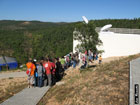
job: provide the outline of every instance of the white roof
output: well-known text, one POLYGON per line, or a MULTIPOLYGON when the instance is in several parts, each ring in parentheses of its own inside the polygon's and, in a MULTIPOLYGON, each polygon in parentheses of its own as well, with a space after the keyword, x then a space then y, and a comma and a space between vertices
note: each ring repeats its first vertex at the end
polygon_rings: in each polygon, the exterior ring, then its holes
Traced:
POLYGON ((15 58, 9 57, 5 57, 5 59, 4 61, 3 57, 0 57, 0 64, 6 64, 4 63, 8 62, 6 63, 17 62, 15 58), (5 61, 6 60, 6 62, 5 61))

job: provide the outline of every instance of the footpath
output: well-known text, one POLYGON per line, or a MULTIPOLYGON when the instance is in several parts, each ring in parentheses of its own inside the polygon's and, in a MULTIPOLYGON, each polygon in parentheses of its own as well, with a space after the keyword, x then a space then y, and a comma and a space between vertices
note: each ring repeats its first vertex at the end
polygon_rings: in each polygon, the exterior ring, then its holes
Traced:
MULTIPOLYGON (((8 99, 2 103, 0 105, 36 105, 45 94, 49 89, 50 88, 48 85, 47 87, 43 87, 39 88, 40 87, 30 88, 26 88, 21 91, 8 99)), ((11 72, 7 73, 0 73, 0 79, 8 78, 13 77, 13 78, 16 77, 25 77, 27 76, 25 72, 11 72)))
POLYGON ((20 92, 8 99, 2 103, 0 105, 36 105, 45 94, 49 89, 50 88, 48 85, 47 87, 43 87, 39 88, 40 87, 30 88, 26 88, 24 89, 20 92))

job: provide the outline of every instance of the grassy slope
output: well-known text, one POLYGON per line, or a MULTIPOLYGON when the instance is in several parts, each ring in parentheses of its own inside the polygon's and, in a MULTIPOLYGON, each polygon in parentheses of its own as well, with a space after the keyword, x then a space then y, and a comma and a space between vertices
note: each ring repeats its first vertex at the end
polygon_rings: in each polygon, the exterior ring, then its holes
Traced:
POLYGON ((49 91, 43 98, 40 102, 39 105, 86 105, 128 105, 129 95, 129 61, 138 57, 140 57, 140 54, 132 56, 129 56, 129 57, 114 61, 110 62, 111 63, 106 63, 95 68, 92 68, 81 72, 74 70, 66 76, 63 80, 64 82, 65 80, 65 84, 59 86, 55 86, 49 90, 49 91))
POLYGON ((1 103, 10 97, 24 89, 26 86, 27 88, 27 78, 25 77, 18 78, 14 78, 10 77, 11 78, 4 79, 0 79, 0 103, 1 103))

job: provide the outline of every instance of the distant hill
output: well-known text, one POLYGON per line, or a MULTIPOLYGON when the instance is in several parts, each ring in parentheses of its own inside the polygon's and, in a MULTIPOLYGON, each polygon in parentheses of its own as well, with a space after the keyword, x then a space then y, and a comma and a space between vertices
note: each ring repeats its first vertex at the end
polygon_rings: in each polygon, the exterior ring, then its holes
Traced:
POLYGON ((32 29, 41 29, 44 28, 42 29, 50 27, 55 27, 65 25, 69 23, 57 23, 47 22, 33 21, 21 21, 7 20, 1 20, 0 23, 0 29, 6 30, 7 29, 15 30, 16 29, 29 29, 27 30, 32 29))
MULTIPOLYGON (((73 31, 75 27, 75 25, 79 23, 79 22, 68 23, 64 22, 56 23, 49 22, 31 21, 24 21, 6 20, 0 20, 0 55, 2 55, 16 57, 19 63, 25 63, 28 59, 30 57, 38 59, 43 56, 49 56, 47 55, 58 57, 62 56, 72 51, 73 39, 73 31)), ((107 24, 111 24, 114 26, 112 27, 121 28, 135 28, 140 29, 140 18, 135 18, 137 19, 114 19, 94 20, 90 20, 93 21, 97 27, 101 27, 107 24)))
POLYGON ((16 57, 19 62, 24 63, 30 57, 39 59, 40 57, 44 56, 48 56, 48 55, 52 56, 56 56, 56 57, 64 55, 71 51, 72 51, 72 45, 73 37, 72 39, 74 27, 73 23, 53 23, 49 22, 29 21, 15 21, 3 20, 5 21, 0 21, 0 55, 5 54, 3 55, 16 57))

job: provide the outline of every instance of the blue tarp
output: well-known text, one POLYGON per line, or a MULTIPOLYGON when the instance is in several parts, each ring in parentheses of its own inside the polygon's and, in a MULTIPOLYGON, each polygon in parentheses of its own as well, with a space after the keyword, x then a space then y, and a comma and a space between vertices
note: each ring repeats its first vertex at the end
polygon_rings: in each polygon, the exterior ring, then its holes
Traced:
POLYGON ((6 64, 0 64, 0 72, 2 70, 2 66, 6 66, 6 64))
POLYGON ((7 63, 9 67, 9 69, 16 69, 18 67, 18 63, 16 62, 10 62, 12 63, 7 63))
POLYGON ((18 66, 18 64, 15 58, 9 57, 5 57, 5 59, 4 61, 4 57, 0 57, 0 70, 2 70, 2 66, 6 66, 6 62, 7 64, 9 69, 16 69, 18 66))

